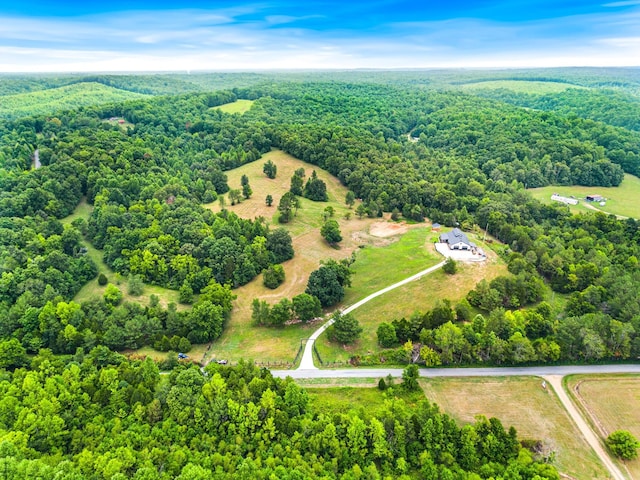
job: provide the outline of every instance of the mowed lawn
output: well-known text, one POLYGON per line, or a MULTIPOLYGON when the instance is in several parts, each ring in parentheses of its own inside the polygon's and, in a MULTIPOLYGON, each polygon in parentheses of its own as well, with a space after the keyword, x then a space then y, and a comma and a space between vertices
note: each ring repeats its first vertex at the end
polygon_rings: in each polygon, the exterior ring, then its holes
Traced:
POLYGON ((540 377, 498 377, 496 378, 445 378, 421 379, 420 383, 428 399, 440 406, 441 410, 449 414, 461 424, 473 423, 478 415, 499 418, 505 427, 514 426, 520 439, 540 440, 551 446, 556 453, 555 464, 559 471, 576 479, 603 480, 609 478, 607 472, 573 423, 554 393, 542 388, 540 377))
POLYGON ((254 102, 253 100, 238 99, 237 101, 217 106, 211 108, 217 109, 226 113, 230 113, 232 114, 237 113, 242 114, 249 110, 254 102))
POLYGON ((622 182, 619 187, 596 187, 574 186, 552 186, 530 189, 527 190, 533 197, 547 204, 552 203, 551 196, 554 192, 564 196, 569 197, 573 196, 581 202, 578 206, 570 206, 571 210, 575 212, 583 212, 597 210, 612 214, 635 218, 640 218, 640 178, 634 176, 626 173, 622 182), (590 194, 598 194, 607 199, 605 206, 601 206, 596 202, 588 202, 591 208, 583 206, 588 203, 583 199, 590 194))
MULTIPOLYGON (((363 328, 363 332, 359 340, 351 346, 338 345, 328 340, 327 334, 321 335, 315 343, 323 362, 347 362, 352 355, 363 355, 381 350, 378 345, 376 332, 380 323, 411 316, 415 312, 425 312, 434 307, 438 300, 449 299, 453 305, 464 298, 471 289, 482 279, 489 281, 498 276, 508 274, 506 265, 491 249, 483 248, 488 256, 487 261, 476 263, 458 263, 458 272, 452 276, 446 274, 440 269, 423 277, 377 297, 355 310, 353 314, 363 328)), ((396 271, 402 268, 404 258, 394 253, 405 250, 405 245, 419 240, 419 236, 426 232, 422 229, 417 229, 409 232, 396 243, 378 250, 393 262, 388 261, 384 262, 390 268, 380 269, 379 264, 371 263, 366 270, 353 276, 354 289, 358 288, 359 282, 366 283, 369 275, 373 276, 388 275, 390 281, 385 284, 383 278, 376 291, 441 261, 442 257, 434 251, 432 243, 428 240, 420 246, 428 254, 428 260, 423 266, 415 265, 415 271, 404 271, 399 279, 396 271), (410 237, 406 243, 405 237, 410 237)), ((353 267, 358 272, 359 252, 353 267)), ((481 243, 481 239, 473 238, 474 242, 481 243)), ((351 295, 351 289, 347 289, 347 296, 351 295)), ((411 256, 411 249, 406 253, 411 256)), ((415 250, 420 250, 416 245, 415 250)))
MULTIPOLYGON (((621 429, 630 431, 636 438, 640 438, 640 379, 640 375, 608 375, 604 376, 592 375, 577 375, 567 378, 567 385, 569 393, 580 407, 594 428, 595 432, 604 440, 611 432, 621 429)), ((640 479, 640 460, 637 459, 620 465, 622 469, 628 469, 631 478, 640 479)))
MULTIPOLYGON (((307 338, 319 325, 293 325, 278 329, 253 326, 251 320, 251 303, 255 297, 274 305, 283 298, 291 298, 305 290, 310 273, 318 268, 321 260, 330 258, 339 259, 348 257, 362 245, 376 244, 378 240, 367 233, 371 225, 380 222, 380 219, 358 219, 344 203, 347 190, 338 180, 327 172, 276 149, 266 154, 259 160, 227 172, 229 187, 240 188, 241 175, 247 175, 253 194, 251 198, 233 206, 227 201, 226 208, 244 218, 265 217, 273 229, 281 226, 277 221, 277 205, 282 195, 289 190, 291 177, 297 168, 304 168, 307 179, 315 169, 318 176, 327 184, 328 202, 315 202, 301 198, 301 206, 291 223, 281 225, 291 233, 295 254, 294 258, 282 264, 285 270, 285 282, 273 291, 262 285, 262 275, 234 291, 237 296, 230 319, 221 338, 214 342, 210 354, 211 359, 225 359, 235 361, 241 358, 252 359, 261 363, 292 362, 303 339, 307 338), (338 221, 343 239, 338 248, 330 247, 320 235, 324 209, 331 205, 336 212, 333 218, 338 221), (269 159, 277 165, 277 177, 269 180, 262 171, 264 163, 269 159), (274 197, 274 205, 266 207, 265 198, 268 193, 274 197), (346 213, 352 214, 348 221, 344 217, 346 213)), ((218 201, 204 206, 216 212, 221 209, 218 201)))
POLYGON ((559 93, 571 88, 575 88, 584 89, 584 87, 567 83, 559 82, 529 81, 523 80, 495 80, 470 83, 460 86, 465 90, 484 89, 507 89, 519 93, 539 94, 541 95, 546 94, 559 93))

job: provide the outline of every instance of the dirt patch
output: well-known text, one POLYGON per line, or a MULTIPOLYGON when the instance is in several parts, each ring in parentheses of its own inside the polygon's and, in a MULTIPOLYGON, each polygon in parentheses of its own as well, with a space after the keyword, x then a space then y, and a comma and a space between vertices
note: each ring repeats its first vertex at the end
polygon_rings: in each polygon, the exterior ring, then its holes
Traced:
POLYGON ((386 238, 397 235, 404 234, 409 228, 406 223, 376 222, 370 226, 369 233, 375 237, 386 238))

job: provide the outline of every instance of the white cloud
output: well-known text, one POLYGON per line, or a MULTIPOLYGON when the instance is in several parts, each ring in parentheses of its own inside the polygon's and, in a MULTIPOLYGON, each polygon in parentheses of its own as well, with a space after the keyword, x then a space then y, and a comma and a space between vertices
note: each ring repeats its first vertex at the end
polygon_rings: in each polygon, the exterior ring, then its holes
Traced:
POLYGON ((186 10, 155 12, 131 12, 57 20, 44 18, 0 17, 0 71, 150 71, 215 69, 232 70, 319 68, 368 68, 513 67, 595 65, 640 65, 640 14, 635 12, 572 16, 563 18, 514 23, 505 23, 468 18, 421 22, 408 22, 377 25, 375 31, 336 30, 323 32, 299 27, 295 21, 310 17, 268 16, 260 19, 258 6, 210 11, 186 10), (248 13, 258 20, 247 21, 243 15, 248 13))

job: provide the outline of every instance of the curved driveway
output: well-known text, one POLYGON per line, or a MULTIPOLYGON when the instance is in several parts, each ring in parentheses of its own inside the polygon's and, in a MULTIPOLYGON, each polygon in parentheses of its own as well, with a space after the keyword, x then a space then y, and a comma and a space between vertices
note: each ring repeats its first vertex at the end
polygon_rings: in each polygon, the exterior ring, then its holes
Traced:
MULTIPOLYGON (((435 265, 401 281, 378 291, 368 296, 354 304, 342 310, 341 314, 347 314, 373 299, 396 288, 416 280, 444 266, 445 260, 435 265)), ((331 319, 324 324, 309 337, 306 344, 300 364, 297 371, 318 370, 313 361, 313 347, 315 340, 335 321, 331 319)), ((298 378, 306 378, 304 377, 295 377, 298 378)))

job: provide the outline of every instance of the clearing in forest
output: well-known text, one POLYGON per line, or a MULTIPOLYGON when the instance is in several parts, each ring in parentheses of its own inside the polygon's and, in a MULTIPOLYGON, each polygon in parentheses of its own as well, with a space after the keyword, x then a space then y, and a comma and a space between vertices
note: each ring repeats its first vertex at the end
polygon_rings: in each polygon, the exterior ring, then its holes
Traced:
MULTIPOLYGON (((211 359, 222 359, 237 360, 241 358, 253 359, 258 362, 281 362, 292 361, 300 345, 301 340, 308 338, 318 325, 293 325, 278 329, 252 326, 251 321, 251 303, 255 297, 275 305, 281 298, 290 298, 305 291, 309 274, 318 268, 321 260, 330 258, 339 259, 348 257, 362 245, 388 244, 390 240, 370 235, 368 231, 372 224, 380 223, 381 219, 357 218, 355 208, 349 209, 344 202, 347 190, 338 179, 320 168, 278 150, 265 154, 261 159, 227 172, 229 188, 240 188, 242 175, 247 175, 253 194, 251 198, 232 206, 227 199, 226 208, 242 217, 251 219, 261 216, 267 219, 273 229, 282 226, 291 233, 295 255, 293 259, 283 263, 285 271, 285 282, 273 291, 264 287, 261 274, 246 285, 234 290, 237 297, 230 319, 221 338, 214 343, 211 352, 211 359), (327 184, 328 202, 316 202, 300 197, 301 205, 292 221, 287 224, 278 224, 277 219, 277 206, 280 199, 290 188, 290 179, 298 168, 304 168, 306 173, 305 181, 315 169, 317 176, 327 184), (338 221, 343 239, 337 248, 332 248, 320 235, 324 210, 328 205, 335 209, 334 219, 338 221), (276 179, 267 178, 262 169, 268 159, 278 166, 276 179), (272 194, 274 201, 270 208, 265 205, 266 194, 272 194), (350 214, 350 219, 345 219, 345 214, 350 214)), ((220 210, 219 201, 204 206, 216 212, 220 210)))
POLYGON ((494 378, 442 378, 421 379, 420 383, 428 399, 438 405, 461 424, 473 423, 478 415, 499 418, 506 428, 512 425, 516 428, 519 438, 524 439, 540 440, 545 448, 556 451, 554 465, 563 473, 575 479, 591 479, 596 480, 609 478, 607 472, 571 420, 557 397, 551 389, 543 389, 541 384, 542 380, 537 377, 498 377, 494 378))
POLYGON ((579 201, 579 205, 568 207, 574 212, 585 212, 597 210, 606 213, 639 219, 640 215, 640 178, 625 173, 622 183, 617 187, 604 187, 570 186, 550 186, 530 189, 526 190, 535 198, 544 203, 555 203, 550 199, 553 192, 565 197, 573 196, 579 201), (597 193, 606 199, 604 207, 597 202, 587 202, 584 197, 597 193))
POLYGON ((240 99, 233 102, 217 106, 211 109, 217 109, 223 112, 232 114, 237 113, 242 114, 248 111, 251 107, 254 102, 253 100, 240 99))
MULTIPOLYGON (((116 285, 123 292, 123 301, 135 302, 145 306, 149 305, 151 300, 151 295, 159 296, 160 304, 165 308, 172 302, 177 303, 177 310, 184 310, 188 307, 178 303, 179 295, 177 291, 153 285, 145 284, 143 292, 140 296, 133 296, 127 293, 127 283, 126 279, 114 272, 104 263, 102 250, 95 248, 86 238, 82 240, 82 244, 87 250, 87 255, 93 260, 97 267, 99 275, 102 272, 107 278, 109 283, 116 285)), ((86 301, 93 297, 102 297, 107 286, 100 286, 96 277, 84 285, 76 295, 73 300, 77 302, 86 301)), ((87 203, 86 198, 83 198, 72 214, 60 220, 63 225, 70 224, 75 220, 81 218, 87 222, 93 210, 93 206, 87 203)))
MULTIPOLYGON (((640 375, 576 375, 568 377, 566 381, 567 389, 574 402, 581 410, 585 418, 591 425, 595 433, 603 440, 613 431, 621 429, 630 431, 636 438, 640 438, 640 411, 637 407, 640 403, 640 375)), ((630 478, 640 478, 640 459, 626 462, 618 462, 621 469, 629 474, 630 478)))
POLYGON ((492 81, 486 81, 463 84, 461 87, 466 90, 487 89, 491 90, 502 89, 510 90, 517 93, 540 94, 540 95, 547 94, 560 93, 570 88, 583 89, 587 87, 561 82, 532 81, 522 80, 494 80, 492 81))
MULTIPOLYGON (((482 279, 489 281, 498 276, 508 274, 506 265, 494 251, 483 247, 488 259, 483 262, 466 263, 458 262, 458 272, 452 276, 445 274, 442 270, 438 270, 419 279, 371 300, 352 313, 364 329, 360 339, 351 346, 338 345, 329 341, 326 334, 321 335, 316 342, 316 346, 324 362, 346 362, 354 355, 364 355, 381 350, 377 342, 376 332, 380 323, 409 317, 416 312, 425 312, 434 307, 438 300, 449 299, 453 305, 465 298, 468 292, 482 279)), ((356 261, 351 268, 356 272, 352 278, 353 287, 346 291, 345 307, 369 294, 439 262, 443 259, 435 250, 428 228, 416 228, 400 238, 398 242, 379 249, 366 248, 356 254, 356 261), (416 251, 424 258, 415 264, 416 251), (388 265, 393 263, 393 268, 380 268, 380 265, 388 265), (361 287, 373 284, 370 289, 361 287), (411 270, 406 269, 407 264, 411 266, 411 270)), ((474 242, 481 244, 481 239, 473 237, 474 242)))

